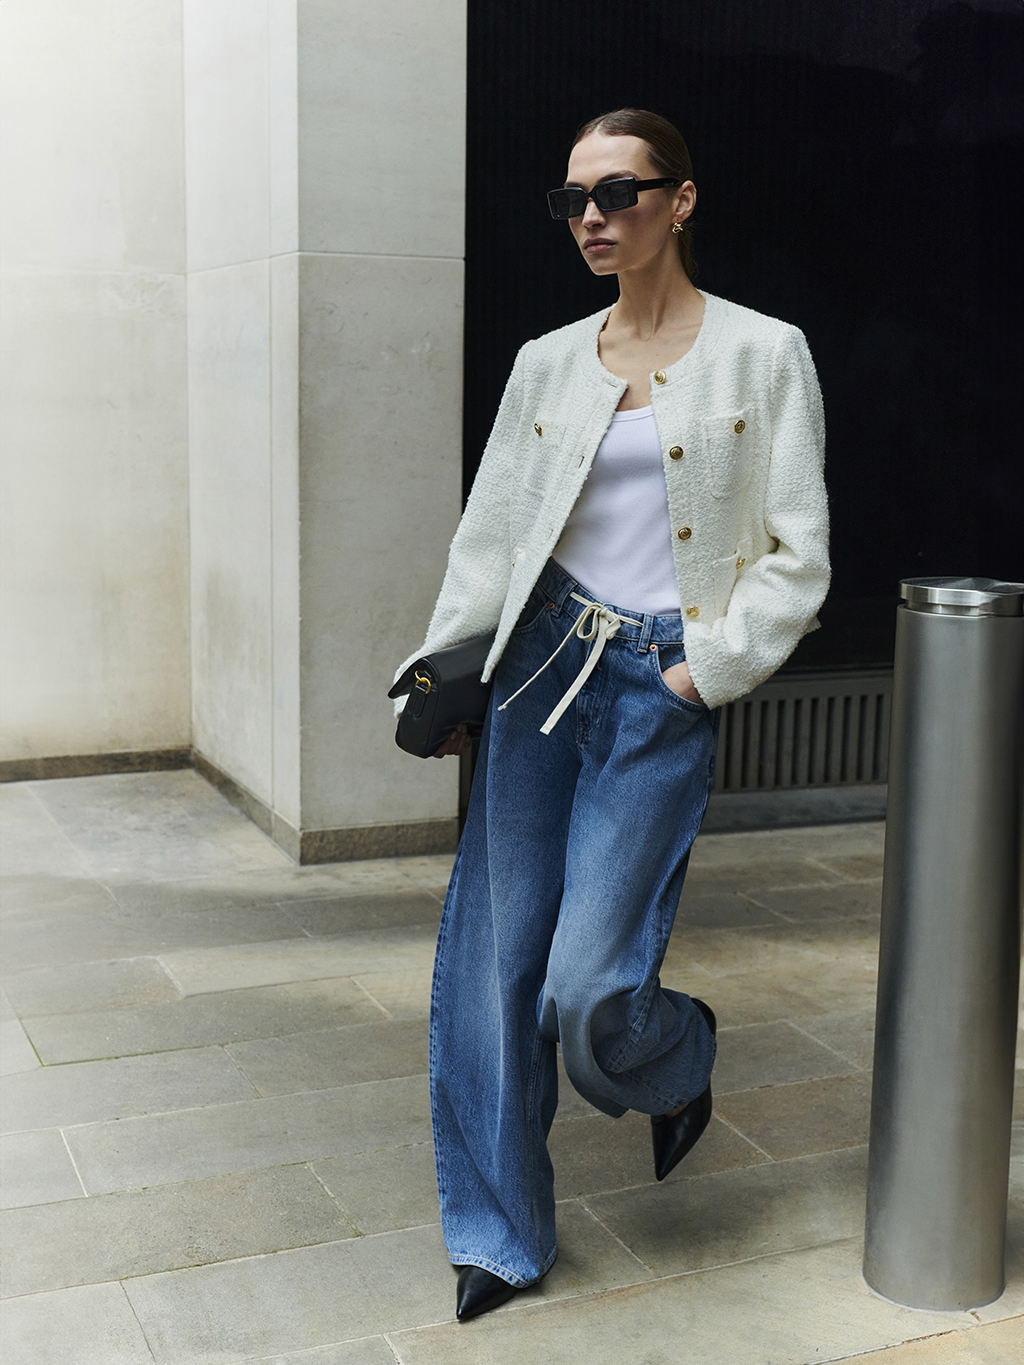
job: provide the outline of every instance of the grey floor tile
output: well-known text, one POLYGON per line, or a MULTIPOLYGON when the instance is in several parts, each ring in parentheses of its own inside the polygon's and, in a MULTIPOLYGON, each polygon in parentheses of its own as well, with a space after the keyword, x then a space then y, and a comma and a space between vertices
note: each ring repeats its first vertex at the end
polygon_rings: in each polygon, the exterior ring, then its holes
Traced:
POLYGON ((9 1210, 0 1215, 1 1280, 7 1297, 90 1283, 100 1283, 184 1267, 342 1239, 354 1235, 349 1223, 309 1168, 300 1165, 249 1172, 131 1192, 9 1210))
POLYGON ((313 1169, 357 1229, 364 1234, 374 1234, 437 1223, 440 1219, 432 1143, 428 1141, 410 1146, 395 1147, 338 1158, 327 1158, 313 1163, 313 1169))
POLYGON ((434 889, 447 887, 455 857, 454 853, 413 856, 393 860, 395 866, 414 882, 420 885, 434 889))
POLYGON ((1024 1318, 1017 1318, 930 1336, 924 1339, 856 1356, 856 1365, 1012 1365, 1024 1358, 1024 1318))
POLYGON ((840 876, 854 880, 877 879, 883 875, 884 851, 880 844, 876 851, 840 852, 833 856, 825 852, 815 853, 813 857, 815 863, 840 876))
POLYGON ((778 1086, 768 1086, 718 1098, 716 1102, 720 1116, 776 1161, 813 1153, 866 1144, 869 1137, 871 1080, 864 1072, 853 1075, 778 1086))
POLYGON ((867 1148, 856 1148, 729 1171, 658 1186, 586 1198, 585 1205, 657 1275, 677 1274, 858 1235, 863 1228, 867 1148))
POLYGON ((253 1088, 222 1049, 206 1048, 47 1067, 6 1080, 2 1122, 4 1131, 13 1132, 96 1123, 100 1121, 212 1105, 221 1105, 253 1097, 253 1088))
POLYGON ((52 968, 38 968, 7 977, 4 982, 12 1001, 22 1016, 76 1013, 122 1007, 130 1005, 178 999, 179 993, 161 964, 155 957, 138 957, 115 961, 78 963, 52 968))
POLYGON ((396 1357, 383 1336, 373 1336, 354 1341, 315 1348, 285 1355, 276 1354, 271 1357, 249 1358, 245 1365, 396 1365, 396 1357))
POLYGON ((433 925, 362 931, 322 939, 288 939, 195 951, 180 951, 162 955, 166 966, 185 994, 189 994, 340 976, 359 977, 366 973, 428 967, 432 962, 437 932, 433 925))
POLYGON ((725 862, 718 860, 707 862, 700 860, 695 854, 684 883, 683 896, 684 902, 688 894, 702 894, 710 892, 752 892, 777 887, 789 887, 838 883, 840 876, 819 864, 800 857, 790 856, 768 856, 752 860, 748 859, 725 862))
POLYGON ((831 1361, 912 1337, 925 1337, 974 1324, 967 1314, 947 1315, 903 1309, 870 1295, 860 1275, 861 1242, 853 1239, 702 1273, 683 1275, 582 1298, 531 1307, 512 1304, 469 1325, 448 1324, 388 1334, 403 1365, 519 1365, 528 1360, 550 1365, 680 1365, 776 1365, 831 1361))
POLYGON ((165 913, 129 912, 112 900, 109 911, 96 915, 78 914, 72 917, 56 912, 30 920, 23 919, 5 924, 3 935, 4 963, 9 972, 32 968, 160 954, 169 951, 192 950, 281 939, 310 940, 280 906, 222 906, 218 909, 191 902, 183 892, 175 908, 165 913))
POLYGON ((84 1191, 61 1133, 55 1130, 0 1136, 0 1208, 13 1208, 83 1197, 84 1191))
POLYGON ((3 875, 0 879, 0 916, 5 923, 52 917, 58 914, 66 919, 82 914, 95 917, 113 912, 117 902, 102 883, 84 875, 38 874, 3 875))
POLYGON ((360 987, 347 977, 188 996, 174 1001, 73 1015, 26 1019, 27 1032, 47 1064, 204 1046, 376 1021, 385 1015, 360 987))
MULTIPOLYGON (((593 1117, 555 1121, 547 1143, 555 1169, 555 1198, 560 1199, 655 1184, 650 1121, 647 1115, 630 1112, 615 1120, 595 1113, 593 1117)), ((768 1158, 724 1124, 713 1120, 700 1142, 667 1179, 673 1181, 763 1162, 768 1158)))
POLYGON ((86 1189, 92 1195, 356 1153, 426 1141, 431 1137, 426 1077, 414 1077, 291 1096, 280 1096, 84 1126, 67 1131, 67 1138, 86 1189))
POLYGON ((832 918, 877 919, 881 909, 881 880, 838 883, 828 886, 757 890, 748 893, 760 904, 791 921, 824 920, 832 918))
POLYGON ((0 986, 0 1022, 12 1022, 17 1020, 17 1014, 6 992, 0 986))
POLYGON ((699 835, 693 847, 690 866, 733 865, 743 862, 757 863, 775 859, 791 858, 816 861, 863 854, 871 855, 880 853, 884 845, 884 821, 836 825, 699 835))
POLYGON ((855 1066, 869 1070, 873 1064, 875 1008, 867 1008, 862 1010, 844 1011, 808 1016, 789 1016, 794 1025, 843 1056, 855 1066))
POLYGON ((100 1284, 7 1300, 0 1318, 0 1345, 4 1365, 153 1365, 153 1356, 120 1284, 100 1284))
POLYGON ((41 1065, 40 1060, 22 1025, 17 1019, 0 1021, 0 1076, 7 1076, 36 1069, 41 1065))
POLYGON ((417 888, 398 892, 351 894, 286 903, 290 915, 307 934, 316 937, 344 934, 367 929, 385 929, 400 926, 430 924, 436 932, 442 906, 437 897, 417 888))
POLYGON ((519 1293, 513 1302, 520 1307, 543 1301, 609 1291, 619 1286, 641 1282, 652 1278, 649 1268, 643 1264, 608 1231, 581 1202, 570 1200, 558 1204, 556 1211, 557 1260, 540 1282, 519 1293))
POLYGON ((719 1027, 723 1029, 758 1023, 766 1023, 804 1015, 816 1006, 817 994, 809 994, 793 981, 791 976, 778 968, 767 970, 712 978, 688 966, 681 966, 677 957, 671 966, 664 967, 660 978, 663 986, 699 996, 715 1009, 719 1027))
POLYGON ((675 920, 678 926, 716 927, 729 928, 778 923, 778 916, 744 896, 728 890, 715 890, 695 891, 685 888, 675 920))
POLYGON ((712 1081, 714 1092, 720 1097, 733 1092, 845 1074, 853 1069, 850 1063, 785 1021, 719 1030, 718 1047, 712 1081))
POLYGON ((384 1021, 236 1044, 227 1048, 230 1055, 261 1096, 322 1089, 427 1073, 428 1031, 424 1020, 384 1021))
POLYGON ((39 874, 55 877, 77 877, 87 875, 88 871, 85 861, 44 807, 30 783, 6 783, 0 785, 0 873, 6 876, 21 876, 39 874))
POLYGON ((400 969, 396 971, 360 972, 353 979, 376 1001, 378 1005, 395 1019, 421 1017, 429 1014, 433 971, 432 964, 417 968, 400 969))
POLYGON ((453 1315, 455 1278, 445 1254, 438 1226, 374 1236, 138 1278, 126 1282, 125 1290, 148 1338, 158 1365, 220 1365, 291 1352, 444 1319, 453 1315))

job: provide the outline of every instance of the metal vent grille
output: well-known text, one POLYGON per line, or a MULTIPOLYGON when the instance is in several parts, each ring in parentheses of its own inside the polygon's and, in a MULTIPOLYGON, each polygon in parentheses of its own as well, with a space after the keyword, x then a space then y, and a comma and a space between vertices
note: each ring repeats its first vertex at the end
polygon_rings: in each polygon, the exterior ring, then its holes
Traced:
POLYGON ((849 673, 788 674, 771 680, 723 709, 713 791, 727 792, 886 783, 892 684, 891 669, 849 673))

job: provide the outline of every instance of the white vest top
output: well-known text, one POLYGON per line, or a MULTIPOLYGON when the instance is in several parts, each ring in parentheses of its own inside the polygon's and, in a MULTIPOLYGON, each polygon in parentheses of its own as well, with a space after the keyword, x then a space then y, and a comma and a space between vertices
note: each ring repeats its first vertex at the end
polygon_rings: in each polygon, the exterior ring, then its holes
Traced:
POLYGON ((672 547, 667 491, 660 441, 652 406, 615 413, 552 555, 556 562, 600 601, 638 612, 660 615, 680 612, 680 598, 672 547))

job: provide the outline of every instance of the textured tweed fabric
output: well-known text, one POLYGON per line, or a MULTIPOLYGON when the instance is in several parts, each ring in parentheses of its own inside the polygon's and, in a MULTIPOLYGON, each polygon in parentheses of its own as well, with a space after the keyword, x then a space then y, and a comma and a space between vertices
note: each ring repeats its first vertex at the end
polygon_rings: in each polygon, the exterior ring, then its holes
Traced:
MULTIPOLYGON (((676 364, 652 376, 651 399, 663 452, 675 564, 684 616, 686 652, 693 681, 707 706, 716 707, 750 691, 785 662, 802 636, 817 626, 816 616, 829 584, 827 501, 823 478, 824 422, 819 386, 804 336, 796 327, 707 294, 704 319, 695 344, 676 364)), ((627 384, 602 367, 597 343, 607 309, 523 345, 516 360, 462 520, 451 545, 448 567, 424 645, 402 664, 399 673, 418 655, 498 627, 484 675, 488 679, 574 505, 627 384)))

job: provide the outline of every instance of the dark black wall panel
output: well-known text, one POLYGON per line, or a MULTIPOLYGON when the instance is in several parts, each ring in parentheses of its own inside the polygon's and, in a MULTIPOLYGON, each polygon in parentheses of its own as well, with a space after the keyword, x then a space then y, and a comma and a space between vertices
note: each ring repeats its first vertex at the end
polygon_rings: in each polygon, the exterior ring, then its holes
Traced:
POLYGON ((614 300, 615 281, 593 278, 565 226, 548 219, 543 191, 561 182, 574 129, 584 118, 626 103, 654 109, 675 121, 690 144, 699 196, 695 235, 700 287, 799 325, 808 336, 825 395, 835 583, 818 631, 799 646, 793 665, 866 665, 890 659, 895 589, 900 577, 917 574, 981 574, 1024 579, 1024 488, 1020 417, 1021 325, 1022 10, 1017 0, 949 4, 928 0, 791 0, 637 0, 633 3, 470 0, 468 156, 465 463, 471 481, 516 350, 522 342, 614 300))

